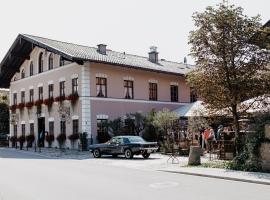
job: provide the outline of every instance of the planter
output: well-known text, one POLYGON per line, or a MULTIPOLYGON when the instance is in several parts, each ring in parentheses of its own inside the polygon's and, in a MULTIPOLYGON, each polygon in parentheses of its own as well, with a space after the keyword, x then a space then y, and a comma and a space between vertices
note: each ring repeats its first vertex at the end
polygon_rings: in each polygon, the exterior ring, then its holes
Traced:
POLYGON ((41 106, 43 104, 43 100, 39 100, 35 101, 35 106, 41 106))
POLYGON ((48 98, 50 99, 45 99, 43 103, 47 106, 50 107, 51 107, 54 101, 54 99, 52 98, 48 98))
POLYGON ((13 148, 16 146, 17 138, 18 137, 12 136, 10 138, 11 144, 13 148))
POLYGON ((19 104, 18 104, 17 108, 21 110, 23 110, 25 106, 25 103, 21 103, 19 104))
POLYGON ((64 142, 65 144, 66 138, 66 134, 59 134, 56 138, 57 142, 58 141, 60 149, 61 147, 62 149, 64 142))
POLYGON ((23 147, 23 145, 26 140, 25 136, 21 135, 23 136, 19 136, 17 140, 18 141, 20 145, 20 149, 24 148, 23 147))
POLYGON ((26 106, 29 110, 30 109, 34 106, 34 103, 32 102, 28 102, 25 104, 25 108, 26 106))
POLYGON ((54 99, 56 102, 61 102, 65 100, 65 96, 59 96, 54 99))
POLYGON ((79 96, 76 92, 76 94, 71 94, 68 96, 67 96, 66 100, 68 100, 72 102, 70 103, 75 103, 79 98, 79 96))
POLYGON ((55 138, 54 139, 54 135, 50 134, 49 134, 45 136, 45 140, 48 142, 49 146, 50 149, 51 147, 51 145, 55 138))
POLYGON ((13 112, 15 112, 17 107, 17 105, 12 105, 11 107, 10 105, 10 110, 13 112))
POLYGON ((32 147, 32 145, 35 139, 35 136, 32 134, 28 135, 26 137, 27 144, 27 147, 32 147))

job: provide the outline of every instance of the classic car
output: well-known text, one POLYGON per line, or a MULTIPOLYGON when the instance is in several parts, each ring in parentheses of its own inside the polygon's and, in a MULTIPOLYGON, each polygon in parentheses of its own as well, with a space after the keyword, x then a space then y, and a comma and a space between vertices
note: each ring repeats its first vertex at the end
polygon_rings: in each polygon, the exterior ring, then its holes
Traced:
POLYGON ((103 155, 113 155, 111 156, 116 157, 119 155, 123 155, 128 159, 132 159, 134 155, 142 155, 144 159, 145 158, 149 158, 150 154, 154 152, 158 149, 158 144, 155 142, 146 142, 142 137, 136 136, 117 136, 112 138, 107 142, 106 143, 90 145, 89 148, 95 158, 99 158, 103 155))

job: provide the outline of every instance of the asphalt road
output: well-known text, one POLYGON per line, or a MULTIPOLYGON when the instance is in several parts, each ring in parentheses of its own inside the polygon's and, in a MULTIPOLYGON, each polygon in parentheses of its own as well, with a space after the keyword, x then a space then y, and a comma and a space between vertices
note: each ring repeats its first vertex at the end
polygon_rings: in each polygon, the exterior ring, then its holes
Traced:
POLYGON ((82 160, 66 159, 68 160, 54 159, 50 159, 22 152, 6 149, 0 149, 0 200, 100 200, 104 200, 109 199, 116 200, 163 200, 176 199, 225 200, 247 200, 251 199, 262 200, 270 200, 270 186, 222 180, 200 177, 145 170, 130 169, 125 167, 103 165, 99 163, 94 164, 88 159, 82 160))

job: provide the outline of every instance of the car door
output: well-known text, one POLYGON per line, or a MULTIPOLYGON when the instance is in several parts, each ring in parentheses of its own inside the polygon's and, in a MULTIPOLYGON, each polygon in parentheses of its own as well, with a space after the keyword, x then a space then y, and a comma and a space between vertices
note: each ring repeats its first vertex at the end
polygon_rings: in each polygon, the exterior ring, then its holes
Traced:
POLYGON ((108 144, 106 148, 106 153, 109 154, 115 154, 116 152, 117 144, 118 146, 117 139, 116 138, 112 138, 108 144))

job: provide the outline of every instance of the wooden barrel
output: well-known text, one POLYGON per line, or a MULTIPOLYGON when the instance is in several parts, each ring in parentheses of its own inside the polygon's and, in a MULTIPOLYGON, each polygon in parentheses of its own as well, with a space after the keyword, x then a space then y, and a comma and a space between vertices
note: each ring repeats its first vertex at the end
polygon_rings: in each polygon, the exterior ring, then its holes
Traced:
POLYGON ((190 151, 189 156, 188 165, 199 165, 201 164, 201 160, 200 158, 202 150, 200 146, 190 146, 190 151))

